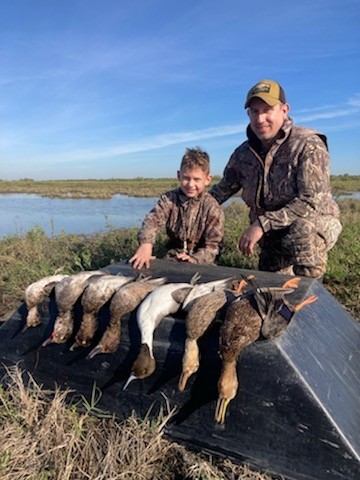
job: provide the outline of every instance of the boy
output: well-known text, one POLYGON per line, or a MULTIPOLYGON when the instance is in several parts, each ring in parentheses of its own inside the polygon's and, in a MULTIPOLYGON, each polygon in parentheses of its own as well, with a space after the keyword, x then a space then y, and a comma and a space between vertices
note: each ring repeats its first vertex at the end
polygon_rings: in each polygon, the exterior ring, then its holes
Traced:
POLYGON ((168 250, 167 257, 180 261, 202 264, 214 262, 219 253, 224 230, 224 214, 218 203, 205 189, 210 183, 212 177, 210 173, 210 162, 208 154, 199 148, 187 149, 181 163, 180 169, 177 173, 177 177, 180 183, 178 188, 162 195, 155 206, 145 218, 139 236, 140 246, 129 261, 135 269, 140 269, 145 265, 146 269, 150 267, 150 260, 155 258, 152 254, 157 233, 165 224, 169 240, 167 246, 168 250))

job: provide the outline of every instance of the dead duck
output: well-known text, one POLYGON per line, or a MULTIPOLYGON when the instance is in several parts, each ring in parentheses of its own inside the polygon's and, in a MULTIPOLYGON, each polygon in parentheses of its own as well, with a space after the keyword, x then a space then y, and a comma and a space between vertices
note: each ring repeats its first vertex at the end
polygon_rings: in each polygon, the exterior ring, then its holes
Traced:
POLYGON ((243 349, 257 340, 263 331, 265 338, 271 338, 281 333, 289 322, 293 314, 301 308, 315 301, 318 297, 312 296, 295 306, 290 305, 284 296, 291 293, 295 290, 288 285, 296 286, 293 278, 290 283, 286 282, 282 287, 274 288, 259 288, 245 295, 234 300, 227 309, 224 322, 220 330, 220 355, 222 359, 222 367, 218 385, 218 397, 215 414, 215 421, 220 424, 224 424, 227 406, 236 395, 238 388, 238 383, 236 366, 238 357, 243 349), (270 325, 277 325, 271 329, 270 325), (263 329, 265 322, 267 326, 263 329))
POLYGON ((75 343, 71 346, 70 351, 78 347, 89 347, 97 329, 97 315, 99 311, 114 294, 117 290, 121 289, 124 285, 134 282, 135 278, 128 276, 104 275, 94 278, 92 281, 85 289, 81 298, 81 302, 83 309, 83 315, 80 327, 75 337, 75 343))
POLYGON ((165 283, 166 278, 162 277, 163 278, 149 279, 145 279, 141 281, 128 284, 125 285, 114 294, 111 300, 109 308, 110 312, 110 322, 101 339, 97 346, 90 352, 87 358, 90 359, 100 353, 112 353, 116 351, 120 343, 121 329, 121 319, 124 315, 134 311, 149 293, 165 283))
MULTIPOLYGON (((140 305, 137 314, 137 320, 141 336, 141 344, 140 351, 132 367, 130 376, 124 387, 124 389, 135 379, 143 379, 148 377, 155 371, 156 363, 153 353, 153 335, 162 318, 177 311, 188 296, 191 290, 197 290, 199 296, 228 283, 229 279, 201 284, 195 284, 200 277, 196 274, 192 279, 190 283, 172 283, 164 285, 151 292, 140 305)), ((197 298, 195 294, 191 299, 192 301, 197 298)))
POLYGON ((73 331, 73 308, 76 302, 92 279, 100 275, 105 275, 107 272, 100 270, 96 270, 77 273, 64 279, 55 285, 55 298, 58 309, 58 313, 51 336, 43 342, 42 346, 45 346, 51 343, 64 343, 69 339, 73 331))
POLYGON ((231 289, 223 289, 208 293, 195 299, 189 309, 185 320, 186 326, 186 332, 185 347, 182 362, 182 371, 178 385, 179 391, 183 391, 190 376, 198 370, 200 359, 198 341, 203 335, 217 317, 220 311, 224 309, 225 305, 235 299, 237 296, 242 294, 244 289, 247 284, 246 280, 242 279, 241 281, 234 281, 231 289))
POLYGON ((25 289, 24 298, 25 302, 28 312, 26 318, 26 324, 23 331, 30 327, 35 327, 41 323, 41 319, 38 307, 39 303, 48 295, 49 295, 57 283, 61 281, 69 275, 56 274, 54 275, 47 276, 31 284, 25 289))

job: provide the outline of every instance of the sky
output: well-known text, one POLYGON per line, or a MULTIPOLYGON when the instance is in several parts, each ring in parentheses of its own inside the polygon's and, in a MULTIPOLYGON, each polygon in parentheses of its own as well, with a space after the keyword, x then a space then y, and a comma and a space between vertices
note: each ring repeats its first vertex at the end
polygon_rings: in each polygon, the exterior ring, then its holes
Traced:
POLYGON ((210 154, 212 174, 220 175, 234 149, 244 141, 248 119, 244 104, 247 92, 254 84, 263 79, 277 80, 285 90, 291 116, 296 124, 312 127, 328 136, 332 174, 360 174, 359 134, 360 130, 360 2, 356 0, 303 0, 299 2, 280 0, 248 2, 237 0, 132 0, 2 0, 0 4, 0 180, 31 178, 35 180, 100 178, 174 177, 186 148, 199 146, 210 154))

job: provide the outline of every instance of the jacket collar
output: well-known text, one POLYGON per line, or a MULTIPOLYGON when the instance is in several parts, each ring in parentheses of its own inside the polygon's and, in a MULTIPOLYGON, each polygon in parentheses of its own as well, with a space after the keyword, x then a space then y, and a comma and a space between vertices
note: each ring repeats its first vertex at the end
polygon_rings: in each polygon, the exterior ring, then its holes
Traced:
POLYGON ((186 204, 198 202, 202 199, 205 193, 205 189, 199 196, 192 198, 188 197, 182 192, 180 188, 177 189, 179 199, 181 204, 186 204))

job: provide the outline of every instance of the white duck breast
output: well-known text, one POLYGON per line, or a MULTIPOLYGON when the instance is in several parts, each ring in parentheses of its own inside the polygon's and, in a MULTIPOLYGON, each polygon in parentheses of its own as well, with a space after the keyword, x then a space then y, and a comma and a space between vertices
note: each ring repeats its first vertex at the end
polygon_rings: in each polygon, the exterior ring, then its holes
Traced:
POLYGON ((137 321, 141 334, 141 343, 145 343, 149 345, 150 350, 152 354, 153 335, 154 331, 164 317, 172 313, 174 313, 179 309, 180 305, 173 297, 173 293, 181 289, 192 289, 193 285, 186 283, 171 283, 159 287, 148 295, 142 303, 141 303, 137 312, 137 321))

